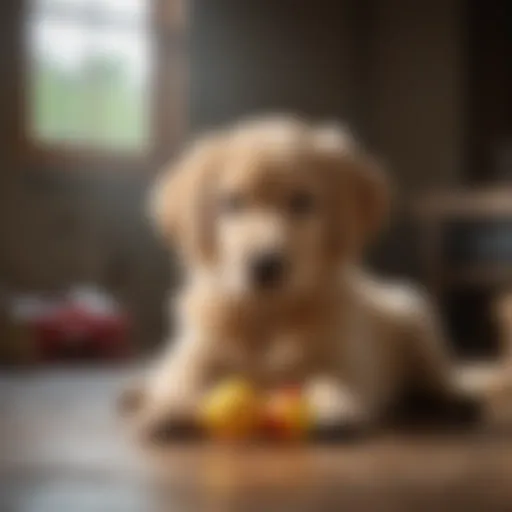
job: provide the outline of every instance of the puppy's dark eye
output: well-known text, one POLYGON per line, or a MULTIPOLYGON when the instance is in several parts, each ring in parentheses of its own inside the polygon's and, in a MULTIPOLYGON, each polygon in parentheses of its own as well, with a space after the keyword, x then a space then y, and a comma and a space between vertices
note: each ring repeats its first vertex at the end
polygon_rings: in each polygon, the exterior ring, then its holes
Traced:
POLYGON ((314 198, 310 193, 306 192, 297 192, 290 198, 289 205, 289 209, 290 213, 296 216, 305 216, 309 214, 314 210, 315 206, 315 202, 314 198))
POLYGON ((222 213, 231 214, 239 213, 245 207, 245 203, 244 198, 237 194, 232 193, 228 194, 221 198, 220 203, 220 210, 222 213))

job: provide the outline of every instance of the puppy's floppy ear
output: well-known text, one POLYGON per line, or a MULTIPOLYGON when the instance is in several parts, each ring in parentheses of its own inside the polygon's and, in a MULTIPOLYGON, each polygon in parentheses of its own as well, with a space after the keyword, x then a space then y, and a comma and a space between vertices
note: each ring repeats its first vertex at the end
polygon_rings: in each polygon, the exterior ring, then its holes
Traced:
POLYGON ((214 247, 212 217, 211 209, 212 205, 211 187, 218 164, 221 145, 217 137, 210 136, 196 143, 174 164, 165 169, 157 179, 150 195, 150 216, 162 236, 176 245, 186 258, 197 260, 207 261, 213 257, 214 247))
POLYGON ((348 129, 338 125, 328 125, 315 129, 315 145, 327 159, 336 176, 336 181, 339 191, 344 193, 345 199, 340 198, 341 202, 348 197, 353 205, 354 211, 355 231, 354 235, 357 249, 361 250, 370 243, 382 228, 389 215, 390 189, 386 175, 374 159, 362 149, 348 129))

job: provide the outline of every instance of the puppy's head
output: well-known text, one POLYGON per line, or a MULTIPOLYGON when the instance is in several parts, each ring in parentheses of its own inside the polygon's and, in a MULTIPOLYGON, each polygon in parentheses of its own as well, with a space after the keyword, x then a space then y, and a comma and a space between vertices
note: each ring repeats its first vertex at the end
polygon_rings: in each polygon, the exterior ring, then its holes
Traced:
POLYGON ((278 294, 302 291, 318 286, 333 278, 335 269, 344 263, 352 263, 379 228, 387 210, 387 188, 383 174, 346 131, 336 127, 313 127, 295 119, 271 119, 246 123, 205 138, 188 151, 180 162, 163 174, 156 185, 152 203, 154 218, 162 233, 174 241, 191 267, 201 267, 214 273, 225 290, 246 294, 278 294))

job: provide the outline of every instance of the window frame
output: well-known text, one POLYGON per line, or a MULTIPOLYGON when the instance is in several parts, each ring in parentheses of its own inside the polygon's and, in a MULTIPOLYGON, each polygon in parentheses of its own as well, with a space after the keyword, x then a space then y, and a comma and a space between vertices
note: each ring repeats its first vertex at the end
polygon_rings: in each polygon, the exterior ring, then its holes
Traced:
POLYGON ((23 163, 30 166, 46 166, 54 168, 81 168, 104 170, 108 168, 139 171, 148 167, 158 165, 178 143, 184 130, 184 113, 182 108, 185 103, 184 87, 173 87, 168 84, 168 73, 174 73, 177 82, 186 77, 186 63, 184 43, 185 24, 184 15, 184 0, 149 0, 149 57, 151 61, 151 68, 149 80, 149 142, 148 147, 140 151, 136 149, 106 148, 84 145, 69 145, 65 143, 39 141, 31 134, 30 119, 30 103, 26 86, 31 70, 31 61, 26 27, 30 11, 30 0, 24 0, 21 11, 20 30, 20 71, 19 82, 21 86, 18 101, 18 115, 20 159, 23 163))

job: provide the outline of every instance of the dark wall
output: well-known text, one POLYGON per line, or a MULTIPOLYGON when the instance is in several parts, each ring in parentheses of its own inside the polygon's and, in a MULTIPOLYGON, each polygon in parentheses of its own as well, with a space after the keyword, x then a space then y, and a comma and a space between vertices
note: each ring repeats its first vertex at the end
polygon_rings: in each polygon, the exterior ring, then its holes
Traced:
MULTIPOLYGON (((467 165, 470 177, 477 182, 487 181, 501 177, 497 173, 497 154, 501 144, 512 145, 512 3, 508 0, 493 0, 486 2, 469 1, 467 35, 468 59, 467 63, 468 97, 467 105, 468 111, 468 152, 467 165)), ((512 174, 508 174, 508 179, 512 179, 512 174)))
POLYGON ((220 0, 193 0, 191 12, 191 123, 193 131, 248 115, 272 110, 287 111, 328 118, 338 117, 357 123, 357 106, 354 101, 356 85, 354 81, 355 67, 351 22, 352 12, 347 1, 329 1, 303 2, 294 0, 264 1, 220 0))

